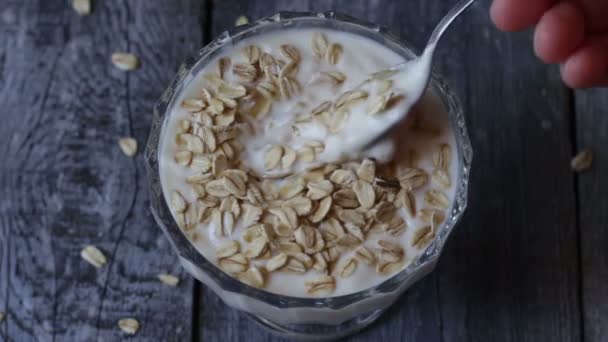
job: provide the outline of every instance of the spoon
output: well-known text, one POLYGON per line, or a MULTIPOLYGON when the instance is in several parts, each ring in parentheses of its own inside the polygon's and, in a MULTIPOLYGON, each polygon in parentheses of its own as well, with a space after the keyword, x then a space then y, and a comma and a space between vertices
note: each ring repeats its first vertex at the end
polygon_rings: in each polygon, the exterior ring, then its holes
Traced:
POLYGON ((366 150, 374 146, 392 133, 399 124, 406 117, 410 110, 418 101, 422 96, 429 83, 431 71, 431 65, 435 50, 439 40, 450 24, 467 8, 476 0, 462 0, 448 12, 436 26, 431 35, 421 56, 393 66, 390 68, 371 74, 372 78, 384 78, 399 74, 399 81, 410 85, 405 103, 401 105, 399 109, 403 109, 398 116, 394 117, 379 130, 375 132, 371 132, 367 138, 357 144, 357 150, 366 150))
MULTIPOLYGON (((371 119, 369 106, 367 111, 359 111, 357 118, 350 117, 341 129, 339 133, 331 135, 332 143, 326 143, 323 151, 318 157, 314 166, 344 161, 361 159, 361 155, 374 159, 379 162, 387 162, 392 159, 394 146, 390 140, 385 138, 392 134, 423 95, 430 79, 432 59, 439 40, 450 24, 467 8, 476 0, 461 0, 442 18, 433 31, 422 54, 422 55, 380 71, 370 74, 369 78, 342 95, 360 90, 368 86, 371 80, 386 80, 390 78, 395 87, 400 92, 394 97, 400 99, 387 110, 383 111, 381 115, 375 115, 371 119)), ((274 127, 272 133, 275 137, 284 133, 288 136, 293 134, 291 124, 287 124, 282 127, 274 127)), ((289 176, 289 172, 274 173, 262 172, 265 178, 279 178, 289 176)), ((385 102, 381 106, 386 106, 393 93, 388 93, 388 99, 379 98, 385 102)))

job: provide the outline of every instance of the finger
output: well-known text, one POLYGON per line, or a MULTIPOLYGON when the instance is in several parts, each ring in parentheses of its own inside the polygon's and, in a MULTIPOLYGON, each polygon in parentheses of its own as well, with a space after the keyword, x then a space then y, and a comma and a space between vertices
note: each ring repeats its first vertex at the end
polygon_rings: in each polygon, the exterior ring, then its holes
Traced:
POLYGON ((557 4, 543 14, 536 28, 534 38, 534 46, 536 55, 547 63, 557 63, 565 61, 583 42, 585 38, 585 18, 581 9, 575 4, 569 1, 565 1, 557 4))
POLYGON ((576 88, 584 88, 604 85, 608 85, 608 36, 594 39, 586 43, 570 57, 564 64, 561 69, 562 78, 569 87, 576 88))
POLYGON ((490 15, 493 21, 498 28, 504 31, 517 31, 525 29, 537 23, 544 12, 550 8, 554 4, 556 0, 494 0, 490 9, 490 15))
POLYGON ((580 86, 576 86, 569 85, 564 79, 564 83, 569 87, 573 89, 578 89, 599 88, 608 88, 608 75, 605 75, 607 76, 598 79, 598 81, 590 83, 586 85, 580 86))
POLYGON ((608 1, 603 0, 579 0, 584 12, 587 19, 587 27, 590 32, 604 32, 608 31, 608 21, 606 17, 608 13, 608 1))

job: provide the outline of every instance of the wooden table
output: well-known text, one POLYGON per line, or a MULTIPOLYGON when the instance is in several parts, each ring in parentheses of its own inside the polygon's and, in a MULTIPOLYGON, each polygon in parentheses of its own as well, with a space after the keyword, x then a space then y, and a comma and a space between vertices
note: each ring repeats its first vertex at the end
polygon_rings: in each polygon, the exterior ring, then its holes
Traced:
MULTIPOLYGON (((179 63, 232 24, 243 13, 254 20, 281 10, 316 11, 333 9, 385 25, 419 45, 453 1, 357 0, 316 1, 312 0, 97 0, 91 16, 79 17, 66 0, 3 0, 0 4, 0 252, 0 310, 7 315, 0 325, 0 337, 7 341, 114 341, 128 338, 116 326, 121 317, 137 317, 142 329, 128 340, 149 341, 278 341, 243 315, 231 309, 183 271, 150 214, 142 153, 134 159, 123 156, 116 143, 119 136, 133 135, 142 147, 148 135, 153 105, 174 74, 179 63), (114 68, 108 60, 112 52, 127 49, 141 57, 143 67, 127 74, 114 68), (109 264, 98 270, 80 259, 80 249, 89 244, 97 245, 108 257, 109 264), (182 279, 177 288, 161 284, 155 276, 163 271, 176 274, 182 279)), ((475 153, 467 214, 450 239, 436 271, 412 288, 374 325, 349 340, 358 341, 608 341, 608 176, 608 94, 607 90, 570 91, 560 83, 557 67, 540 64, 532 53, 530 33, 504 34, 494 29, 488 19, 488 1, 479 1, 444 38, 437 60, 437 70, 444 74, 463 102, 475 153), (575 151, 588 147, 596 151, 593 169, 580 175, 570 172, 569 161, 575 151)))

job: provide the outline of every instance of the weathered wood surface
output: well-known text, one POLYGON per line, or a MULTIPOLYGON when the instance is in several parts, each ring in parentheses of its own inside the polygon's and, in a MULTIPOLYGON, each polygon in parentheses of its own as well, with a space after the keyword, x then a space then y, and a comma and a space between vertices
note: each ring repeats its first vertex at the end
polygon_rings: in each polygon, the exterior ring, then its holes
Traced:
POLYGON ((0 311, 6 312, 6 320, 0 324, 1 340, 28 341, 117 341, 125 335, 116 327, 120 317, 135 317, 143 324, 137 336, 141 340, 185 341, 191 337, 192 281, 181 269, 166 240, 154 223, 148 208, 147 185, 141 154, 135 160, 124 156, 116 145, 119 136, 134 135, 142 149, 147 137, 153 104, 173 76, 179 61, 197 49, 202 41, 199 28, 200 1, 97 1, 92 16, 80 17, 72 9, 69 1, 3 1, 0 7, 1 56, 0 101, 2 108, 0 130, 0 193, 0 311), (120 72, 108 61, 112 52, 126 49, 142 57, 142 68, 132 73, 120 72), (96 269, 79 258, 80 249, 89 244, 97 245, 110 260, 102 269, 96 269), (155 278, 160 271, 179 274, 183 281, 177 289, 163 285, 155 278))
POLYGON ((595 154, 593 166, 590 170, 578 176, 579 204, 579 218, 581 249, 582 281, 582 297, 585 341, 594 342, 606 341, 608 337, 608 209, 608 155, 607 151, 608 141, 608 89, 577 91, 575 100, 576 108, 576 150, 590 148, 595 154))
POLYGON ((465 108, 474 150, 474 158, 469 195, 469 210, 449 243, 438 270, 444 341, 576 341, 581 339, 578 253, 573 176, 569 168, 572 140, 570 133, 571 110, 568 105, 569 93, 560 83, 557 68, 544 66, 533 56, 531 33, 507 34, 496 31, 488 20, 487 7, 477 4, 445 42, 446 46, 437 59, 441 64, 440 69, 461 96, 465 108))
MULTIPOLYGON (((0 325, 0 340, 31 341, 114 341, 125 337, 116 327, 117 320, 130 315, 142 322, 142 330, 129 340, 208 341, 279 341, 242 314, 225 306, 217 297, 191 280, 184 272, 149 214, 142 155, 133 160, 122 155, 115 142, 120 135, 135 135, 142 149, 149 129, 152 106, 172 76, 180 60, 232 25, 240 14, 255 19, 280 11, 335 10, 383 24, 420 47, 433 25, 450 6, 450 1, 340 0, 261 0, 97 1, 92 16, 81 18, 62 0, 4 0, 0 6, 0 157, 0 248, 0 311, 8 315, 0 325), (108 61, 110 53, 119 50, 131 50, 142 58, 142 69, 131 73, 119 72, 108 61), (110 263, 98 271, 79 258, 80 249, 89 243, 99 246, 109 258, 110 263), (156 273, 169 271, 183 278, 178 288, 165 287, 156 280, 156 273)), ((476 4, 447 34, 439 51, 437 67, 463 101, 475 153, 468 212, 452 236, 436 271, 411 289, 376 323, 350 341, 605 341, 608 337, 608 239, 606 201, 608 163, 601 147, 608 145, 608 93, 599 90, 571 93, 560 84, 556 68, 543 66, 532 55, 530 33, 506 35, 495 30, 487 18, 487 1, 476 4), (577 148, 591 147, 596 153, 594 168, 576 177, 569 170, 569 158, 577 148)))

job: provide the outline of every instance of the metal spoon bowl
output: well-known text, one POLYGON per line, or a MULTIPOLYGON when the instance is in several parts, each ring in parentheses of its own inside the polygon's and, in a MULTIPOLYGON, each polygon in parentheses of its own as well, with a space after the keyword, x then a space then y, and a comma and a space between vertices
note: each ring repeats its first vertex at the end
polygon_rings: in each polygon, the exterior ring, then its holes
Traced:
MULTIPOLYGON (((408 68, 417 67, 421 67, 420 63, 429 63, 429 66, 432 65, 432 61, 436 47, 443 34, 454 20, 476 0, 461 0, 442 18, 433 31, 427 43, 422 55, 413 59, 393 66, 387 69, 379 71, 371 75, 372 78, 384 75, 397 73, 406 71, 408 68)), ((411 100, 412 105, 395 120, 378 134, 371 137, 361 145, 363 150, 367 150, 393 133, 393 132, 405 118, 411 109, 423 95, 425 90, 428 86, 430 78, 430 66, 424 76, 424 86, 422 90, 415 94, 407 94, 412 97, 411 100)), ((408 73, 404 73, 404 77, 408 77, 408 73)))

